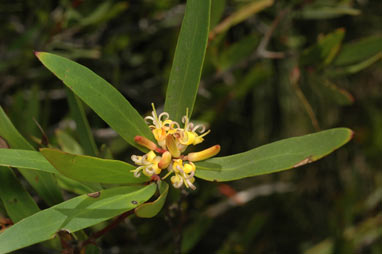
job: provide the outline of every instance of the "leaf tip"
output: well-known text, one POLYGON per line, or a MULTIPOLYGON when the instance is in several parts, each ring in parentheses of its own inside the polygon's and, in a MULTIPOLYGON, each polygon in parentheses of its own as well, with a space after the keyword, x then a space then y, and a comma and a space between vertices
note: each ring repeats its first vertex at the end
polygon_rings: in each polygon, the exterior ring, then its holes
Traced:
POLYGON ((353 139, 355 134, 355 132, 353 130, 349 129, 349 141, 353 139))
POLYGON ((41 53, 42 52, 37 51, 33 51, 34 54, 38 59, 39 57, 41 53))

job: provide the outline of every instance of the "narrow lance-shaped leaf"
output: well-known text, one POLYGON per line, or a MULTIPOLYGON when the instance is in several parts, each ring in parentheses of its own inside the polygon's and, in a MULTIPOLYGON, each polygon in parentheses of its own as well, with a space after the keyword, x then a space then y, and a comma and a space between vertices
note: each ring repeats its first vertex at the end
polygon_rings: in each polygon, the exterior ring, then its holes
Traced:
POLYGON ((382 52, 382 35, 374 35, 369 37, 358 40, 353 42, 347 43, 342 46, 341 50, 338 54, 334 60, 333 65, 336 66, 342 66, 359 63, 381 52, 382 52))
MULTIPOLYGON (((60 174, 56 175, 60 187, 66 190, 71 191, 78 194, 82 194, 101 190, 103 187, 98 183, 82 183, 69 178, 60 174)), ((61 150, 65 152, 77 154, 82 155, 83 153, 82 147, 68 134, 60 130, 56 130, 57 142, 59 143, 61 150)))
POLYGON ((160 195, 155 201, 151 202, 145 203, 135 209, 135 213, 138 217, 145 218, 151 218, 158 214, 162 208, 164 206, 169 189, 169 185, 165 182, 159 182, 159 189, 160 195))
MULTIPOLYGON (((52 174, 45 172, 41 172, 28 170, 20 168, 19 171, 31 185, 45 202, 50 205, 57 204, 63 200, 62 195, 54 177, 52 174)), ((34 150, 33 146, 28 143, 17 130, 0 106, 0 136, 6 139, 11 149, 19 149, 34 150)))
POLYGON ((165 109, 170 115, 171 119, 179 122, 186 111, 187 107, 189 111, 189 116, 191 116, 197 93, 202 69, 206 50, 209 27, 211 0, 188 0, 186 6, 185 15, 182 24, 175 52, 173 63, 171 70, 166 94, 165 109))
POLYGON ((0 107, 0 136, 1 136, 6 140, 10 147, 10 148, 15 149, 34 150, 34 147, 27 142, 17 130, 12 123, 6 114, 1 106, 0 107))
POLYGON ((209 181, 229 181, 286 170, 301 166, 317 160, 327 155, 347 143, 352 137, 353 133, 350 129, 344 128, 335 128, 303 136, 285 139, 256 148, 246 152, 230 156, 222 157, 217 157, 195 164, 197 165, 196 176, 209 181))
MULTIPOLYGON (((4 205, 5 212, 2 214, 7 214, 10 219, 15 223, 23 218, 31 215, 40 210, 37 205, 29 193, 25 189, 18 180, 14 173, 10 168, 6 167, 0 166, 0 199, 0 203, 4 205)), ((6 140, 0 137, 0 146, 1 150, 8 149, 9 145, 6 140)))
POLYGON ((131 171, 136 168, 136 167, 122 161, 97 158, 97 157, 78 155, 67 153, 54 149, 45 148, 40 150, 43 155, 61 174, 75 180, 89 182, 111 184, 127 184, 142 183, 147 181, 150 179, 143 175, 137 179, 131 171))
POLYGON ((354 102, 354 98, 353 97, 348 91, 344 89, 339 87, 330 80, 326 78, 322 77, 322 75, 316 75, 312 72, 308 77, 312 85, 318 89, 319 94, 322 94, 322 97, 326 100, 330 100, 340 105, 348 105, 354 102))
POLYGON ((33 199, 20 183, 15 175, 11 169, 7 167, 0 166, 0 199, 2 200, 7 213, 13 222, 15 223, 22 219, 35 213, 39 211, 39 209, 37 205, 33 199))
POLYGON ((253 15, 273 5, 274 1, 275 0, 259 0, 257 1, 253 1, 245 5, 225 19, 212 30, 209 35, 209 38, 212 39, 218 34, 226 32, 229 29, 233 26, 247 19, 253 15))
POLYGON ((337 6, 319 6, 319 4, 323 1, 316 1, 317 4, 318 2, 318 7, 313 4, 305 5, 308 6, 304 8, 300 11, 296 12, 295 13, 296 18, 307 19, 323 19, 327 20, 327 19, 340 17, 346 15, 351 15, 353 16, 361 14, 361 11, 350 6, 347 6, 341 3, 337 6))
POLYGON ((45 171, 39 173, 46 173, 44 172, 53 173, 58 173, 56 169, 37 151, 22 150, 14 149, 0 149, 0 165, 5 166, 14 167, 22 169, 31 169, 39 171, 45 171))
POLYGON ((382 51, 375 55, 361 62, 349 66, 336 68, 329 71, 328 72, 328 76, 334 77, 337 76, 351 74, 356 73, 364 69, 381 60, 382 58, 382 51))
POLYGON ((339 50, 343 39, 345 34, 345 30, 343 28, 339 28, 333 32, 326 35, 319 39, 317 43, 310 47, 304 50, 299 60, 301 66, 312 65, 326 65, 332 62, 339 50))
POLYGON ((59 204, 39 212, 20 221, 0 234, 0 254, 6 253, 20 249, 52 238, 60 230, 65 230, 71 233, 91 226, 133 209, 148 200, 155 192, 156 186, 152 184, 144 187, 138 186, 119 187, 101 191, 95 195, 82 195, 59 204))
POLYGON ((97 154, 97 147, 95 143, 94 138, 91 131, 82 103, 78 97, 71 91, 68 88, 67 90, 68 101, 71 113, 71 114, 76 123, 77 129, 79 136, 79 140, 84 150, 87 155, 96 156, 97 154))
POLYGON ((123 96, 109 83, 86 67, 63 57, 44 52, 37 52, 36 55, 40 61, 82 100, 90 107, 124 139, 130 144, 145 152, 145 149, 137 145, 134 141, 134 137, 138 135, 153 139, 152 134, 144 120, 140 115, 123 96))

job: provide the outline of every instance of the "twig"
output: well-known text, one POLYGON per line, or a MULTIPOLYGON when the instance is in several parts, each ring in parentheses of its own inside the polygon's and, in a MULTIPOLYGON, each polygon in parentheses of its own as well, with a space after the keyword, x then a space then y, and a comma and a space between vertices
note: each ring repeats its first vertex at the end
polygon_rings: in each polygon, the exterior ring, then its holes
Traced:
POLYGON ((267 47, 273 34, 280 22, 289 11, 289 9, 284 9, 279 13, 272 23, 270 27, 265 34, 260 42, 260 43, 256 51, 255 55, 257 54, 258 56, 266 58, 281 58, 285 57, 285 53, 283 52, 273 52, 266 50, 267 47))
POLYGON ((134 210, 130 210, 130 211, 124 213, 120 215, 113 221, 107 226, 99 231, 98 231, 93 234, 86 240, 81 244, 81 249, 85 248, 87 245, 91 244, 95 244, 95 241, 102 236, 110 231, 114 228, 126 218, 134 213, 134 210))
POLYGON ((313 127, 319 132, 320 128, 318 121, 314 112, 310 104, 301 89, 299 85, 300 77, 300 72, 297 66, 292 71, 290 79, 297 96, 303 105, 308 115, 311 120, 313 127))

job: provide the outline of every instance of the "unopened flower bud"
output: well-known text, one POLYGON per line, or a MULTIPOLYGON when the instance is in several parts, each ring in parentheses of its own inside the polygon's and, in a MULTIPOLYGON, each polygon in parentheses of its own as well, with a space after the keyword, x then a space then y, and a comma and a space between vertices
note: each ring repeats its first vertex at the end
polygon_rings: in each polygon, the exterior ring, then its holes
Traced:
POLYGON ((134 141, 138 144, 149 149, 150 150, 155 150, 157 149, 157 145, 148 139, 142 136, 135 136, 134 141))
POLYGON ((168 167, 171 162, 171 157, 172 159, 171 153, 167 151, 165 151, 162 155, 161 159, 158 164, 159 168, 164 169, 168 167))
POLYGON ((216 145, 209 148, 199 152, 189 153, 187 156, 187 160, 190 161, 194 162, 204 160, 214 156, 219 153, 220 149, 220 145, 216 145))

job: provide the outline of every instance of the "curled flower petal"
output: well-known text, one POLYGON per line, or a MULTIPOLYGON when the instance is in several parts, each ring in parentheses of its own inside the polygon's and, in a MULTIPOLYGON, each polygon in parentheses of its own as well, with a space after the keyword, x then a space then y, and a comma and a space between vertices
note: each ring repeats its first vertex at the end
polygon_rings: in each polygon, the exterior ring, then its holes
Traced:
POLYGON ((174 187, 176 188, 180 188, 183 184, 183 178, 181 177, 177 174, 171 177, 171 181, 174 187))

